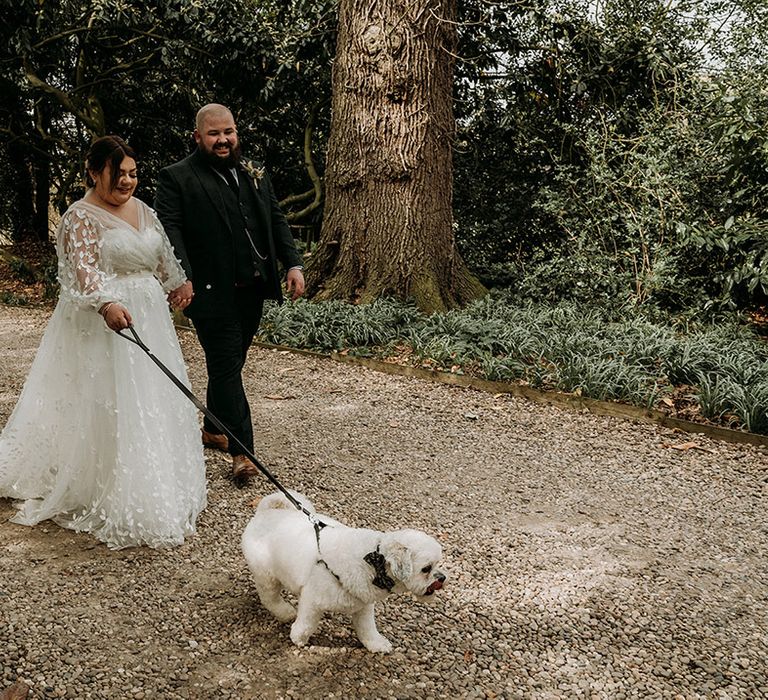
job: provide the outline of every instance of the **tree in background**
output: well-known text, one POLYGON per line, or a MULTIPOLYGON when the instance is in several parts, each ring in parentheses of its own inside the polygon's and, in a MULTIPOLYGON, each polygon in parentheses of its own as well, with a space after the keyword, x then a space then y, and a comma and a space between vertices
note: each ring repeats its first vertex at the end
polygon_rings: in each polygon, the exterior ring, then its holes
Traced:
POLYGON ((316 299, 338 299, 366 303, 387 295, 412 300, 423 310, 440 310, 460 305, 485 293, 483 288, 469 272, 456 249, 453 230, 451 145, 454 132, 452 108, 453 58, 455 51, 455 4, 453 0, 432 0, 416 3, 403 0, 342 0, 339 7, 339 35, 333 71, 332 121, 328 147, 324 217, 320 241, 307 269, 308 293, 316 299))
POLYGON ((636 1, 476 3, 466 0, 459 54, 484 57, 485 65, 471 60, 464 83, 459 83, 459 142, 455 201, 459 243, 474 269, 480 270, 487 284, 507 286, 524 298, 655 305, 673 309, 703 307, 718 299, 720 305, 760 303, 766 264, 759 223, 766 205, 760 172, 765 163, 760 113, 765 114, 760 90, 748 75, 764 75, 765 51, 759 48, 765 10, 752 0, 636 1), (733 203, 747 201, 752 220, 739 215, 733 203), (485 180, 474 177, 479 168, 485 180))
POLYGON ((60 210, 81 192, 82 157, 91 138, 108 132, 122 134, 140 152, 142 185, 138 194, 151 202, 155 171, 189 152, 195 111, 209 100, 228 103, 238 117, 244 145, 272 162, 284 187, 317 189, 305 165, 305 132, 324 124, 320 106, 327 97, 330 74, 327 57, 333 41, 333 14, 321 3, 301 3, 302 10, 279 1, 233 0, 170 1, 106 0, 99 2, 67 0, 42 4, 33 0, 2 0, 3 17, 9 19, 0 30, 0 94, 0 162, 10 174, 0 185, 9 195, 0 211, 15 240, 48 238, 48 202, 60 210), (310 51, 318 60, 309 66, 302 59, 310 51))
POLYGON ((577 0, 461 0, 437 2, 374 1, 370 5, 377 18, 366 20, 362 2, 326 0, 98 0, 0 0, 0 195, 0 232, 16 241, 48 239, 49 203, 59 210, 81 193, 82 155, 94 133, 120 132, 138 149, 141 160, 140 196, 152 200, 154 173, 193 148, 190 133, 196 108, 211 100, 232 106, 248 154, 266 162, 292 223, 314 257, 307 274, 317 297, 362 301, 389 294, 417 298, 424 308, 451 307, 482 291, 461 260, 487 285, 506 287, 524 299, 597 301, 681 308, 751 307, 768 301, 768 191, 767 11, 763 0, 603 0, 587 3, 577 0), (342 13, 334 99, 335 133, 326 156, 330 125, 331 70, 339 7, 342 13), (323 214, 326 228, 321 247, 313 244, 323 214), (457 130, 445 96, 452 88, 457 130), (323 210, 327 179, 329 209, 323 210))

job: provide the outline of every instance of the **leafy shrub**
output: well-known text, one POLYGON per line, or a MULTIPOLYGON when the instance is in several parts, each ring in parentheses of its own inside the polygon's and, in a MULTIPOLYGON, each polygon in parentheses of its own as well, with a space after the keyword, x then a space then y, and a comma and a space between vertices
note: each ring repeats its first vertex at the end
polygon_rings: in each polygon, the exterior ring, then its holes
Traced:
POLYGON ((384 299, 369 305, 356 306, 343 302, 331 302, 312 304, 303 300, 281 305, 267 305, 259 335, 268 342, 294 347, 301 347, 324 351, 333 351, 345 349, 383 346, 401 337, 408 326, 421 316, 415 307, 384 299))
POLYGON ((25 284, 34 284, 37 280, 37 274, 34 268, 27 261, 20 257, 16 256, 9 256, 7 260, 7 264, 14 278, 25 284))
POLYGON ((537 388, 570 392, 602 400, 615 400, 646 407, 655 406, 675 388, 683 388, 697 400, 704 418, 768 433, 768 347, 733 320, 722 319, 716 327, 688 321, 682 326, 670 318, 664 324, 639 312, 619 314, 613 308, 585 307, 572 303, 553 305, 517 304, 511 294, 495 292, 463 309, 427 316, 411 306, 385 299, 368 306, 355 306, 341 302, 309 303, 302 301, 267 307, 260 337, 274 343, 323 351, 343 350, 352 354, 387 357, 398 353, 413 363, 447 371, 473 374, 492 380, 524 382, 537 388))
MULTIPOLYGON (((694 309, 710 313, 768 303, 768 127, 764 116, 768 110, 768 65, 763 60, 763 11, 740 6, 740 21, 708 38, 710 50, 721 55, 715 72, 695 47, 715 29, 702 4, 684 18, 669 5, 653 0, 646 3, 610 3, 592 17, 582 3, 559 3, 560 15, 532 13, 514 23, 498 56, 515 56, 513 71, 500 64, 493 83, 477 85, 470 110, 461 121, 456 163, 455 201, 458 243, 464 257, 486 285, 510 289, 521 299, 555 303, 568 299, 587 304, 635 304, 675 311, 694 309), (531 37, 546 35, 557 49, 551 54, 520 55, 516 47, 531 37)), ((503 42, 501 34, 489 39, 503 42)))
POLYGON ((0 291, 0 303, 12 306, 26 306, 30 304, 28 297, 22 294, 18 294, 14 292, 6 291, 0 291))

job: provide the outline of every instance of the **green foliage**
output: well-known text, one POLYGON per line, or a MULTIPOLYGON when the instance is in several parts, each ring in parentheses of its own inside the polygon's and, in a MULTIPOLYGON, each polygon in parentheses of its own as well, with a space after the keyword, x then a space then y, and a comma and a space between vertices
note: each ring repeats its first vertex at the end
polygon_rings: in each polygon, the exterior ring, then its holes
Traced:
POLYGON ((755 376, 753 382, 746 384, 739 383, 730 377, 713 374, 704 375, 700 379, 699 389, 696 396, 704 416, 716 422, 725 421, 734 426, 743 426, 747 431, 763 434, 768 433, 768 373, 762 371, 755 376))
POLYGON ((713 326, 686 323, 686 333, 669 318, 665 323, 650 320, 644 314, 564 303, 555 306, 513 303, 509 294, 494 293, 463 309, 429 315, 393 301, 382 300, 368 306, 355 306, 340 302, 314 303, 299 302, 267 307, 261 333, 262 340, 286 346, 401 359, 440 370, 467 373, 493 380, 521 382, 540 389, 565 391, 600 400, 615 400, 645 407, 660 407, 660 401, 681 390, 696 399, 705 418, 754 431, 768 433, 768 347, 732 320, 713 326))
MULTIPOLYGON (((768 9, 756 0, 619 1, 531 0, 511 3, 492 0, 458 0, 460 55, 456 63, 454 201, 457 243, 466 261, 485 284, 508 289, 521 301, 594 303, 704 312, 749 308, 768 303, 768 118, 768 9)), ((192 121, 197 108, 209 100, 230 104, 236 115, 244 148, 269 166, 280 198, 310 190, 302 149, 305 129, 312 123, 312 155, 322 173, 329 122, 330 72, 336 37, 335 0, 169 0, 60 1, 0 0, 4 21, 0 31, 0 229, 17 241, 31 230, 47 229, 49 199, 60 209, 81 192, 82 157, 93 134, 108 132, 123 134, 140 152, 141 198, 152 201, 156 171, 190 151, 192 121)), ((318 209, 307 223, 308 244, 322 213, 318 209)))
POLYGON ((229 105, 237 117, 242 143, 250 155, 264 160, 275 173, 281 195, 307 190, 303 151, 304 131, 311 111, 318 112, 316 131, 322 140, 325 119, 320 108, 327 100, 330 81, 330 53, 334 38, 333 2, 282 3, 275 0, 174 0, 170 1, 106 0, 88 4, 74 0, 52 3, 2 0, 4 20, 0 35, 0 93, 4 97, 0 111, 0 122, 8 127, 0 133, 0 163, 14 170, 18 184, 0 182, 13 196, 0 198, 12 207, 33 199, 35 187, 49 187, 60 209, 82 192, 82 159, 92 136, 115 132, 126 138, 139 152, 142 183, 138 195, 151 202, 154 194, 153 180, 158 169, 187 154, 193 145, 191 134, 196 109, 211 100, 229 105), (38 170, 50 177, 50 184, 38 178, 38 170), (38 182, 27 182, 30 170, 38 182))
POLYGON ((403 305, 383 298, 369 305, 353 306, 340 301, 312 304, 303 300, 278 306, 272 305, 267 307, 260 329, 260 337, 268 342, 293 347, 301 347, 326 352, 352 348, 357 353, 367 353, 372 348, 386 345, 399 338, 419 316, 419 312, 413 307, 403 305))
POLYGON ((10 256, 7 260, 7 264, 14 278, 26 284, 31 284, 37 282, 37 274, 33 267, 26 261, 22 258, 15 256, 10 256))
POLYGON ((768 434, 768 373, 762 372, 758 381, 748 384, 738 384, 734 382, 729 382, 730 391, 727 399, 733 411, 746 430, 757 433, 768 434))
POLYGON ((26 295, 25 295, 10 291, 0 291, 0 304, 3 304, 11 306, 27 306, 31 303, 26 295))
POLYGON ((714 166, 710 172, 706 224, 696 220, 682 232, 685 239, 707 257, 709 271, 717 285, 713 301, 732 307, 741 307, 762 303, 768 296, 768 219, 765 212, 768 201, 768 126, 764 117, 768 112, 768 98, 763 87, 768 79, 768 65, 762 65, 745 74, 727 74, 709 91, 703 125, 709 135, 704 147, 704 158, 714 166))
POLYGON ((57 297, 59 290, 57 277, 58 267, 57 260, 51 245, 39 245, 5 250, 0 247, 0 265, 2 269, 1 274, 5 283, 2 298, 3 304, 24 306, 34 303, 53 300, 57 297), (16 290, 25 287, 24 293, 16 290))
POLYGON ((477 37, 484 41, 482 70, 468 71, 459 89, 459 148, 456 155, 455 201, 458 241, 463 254, 486 284, 510 288, 521 298, 655 306, 668 309, 716 310, 760 305, 768 299, 768 238, 765 224, 768 133, 766 129, 768 63, 763 45, 765 8, 758 3, 693 0, 684 4, 657 2, 629 3, 612 1, 590 5, 568 1, 507 4, 507 32, 492 33, 468 23, 462 35, 466 53, 475 50, 477 37), (751 47, 751 55, 735 49, 751 47))

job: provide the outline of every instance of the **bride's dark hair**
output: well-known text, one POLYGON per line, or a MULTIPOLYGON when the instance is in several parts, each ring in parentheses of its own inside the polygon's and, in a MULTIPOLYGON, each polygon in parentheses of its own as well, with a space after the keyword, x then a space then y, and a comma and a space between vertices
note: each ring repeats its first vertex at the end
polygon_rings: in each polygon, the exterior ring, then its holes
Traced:
POLYGON ((89 170, 97 174, 101 173, 108 163, 111 167, 110 178, 110 191, 115 188, 120 175, 120 165, 126 156, 136 159, 136 153, 123 139, 115 135, 107 135, 94 140, 86 156, 86 181, 89 187, 95 184, 90 174, 89 170))

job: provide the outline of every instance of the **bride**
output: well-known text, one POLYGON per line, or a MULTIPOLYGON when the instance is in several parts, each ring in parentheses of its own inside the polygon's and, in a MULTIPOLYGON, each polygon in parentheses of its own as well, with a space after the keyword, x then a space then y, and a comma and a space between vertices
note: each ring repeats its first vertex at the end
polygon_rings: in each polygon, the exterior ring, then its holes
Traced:
POLYGON ((57 233, 58 276, 61 293, 17 404, 0 437, 0 496, 19 500, 12 522, 30 526, 50 518, 62 527, 88 532, 114 549, 138 545, 161 547, 179 544, 195 531, 195 520, 206 504, 205 470, 196 409, 139 348, 113 332, 132 324, 159 360, 188 385, 180 349, 165 300, 182 309, 191 302, 192 290, 152 209, 132 196, 137 184, 135 153, 120 137, 107 136, 94 141, 86 161, 91 189, 65 212, 57 233))

